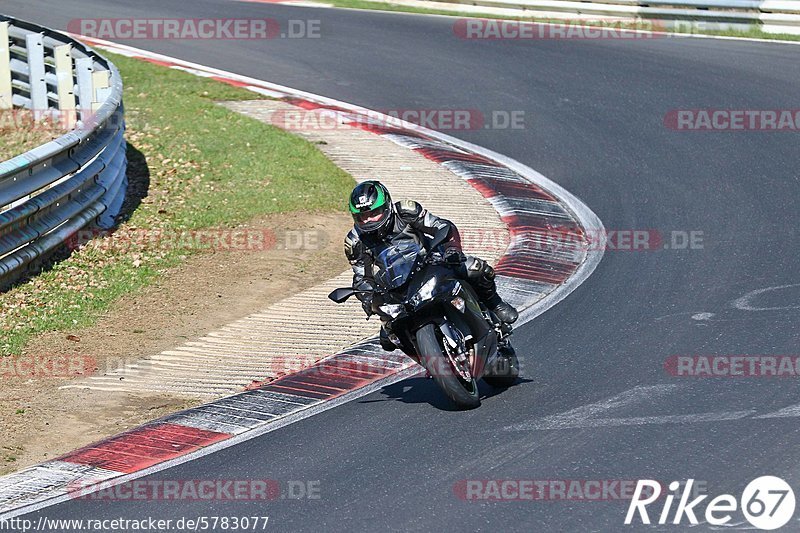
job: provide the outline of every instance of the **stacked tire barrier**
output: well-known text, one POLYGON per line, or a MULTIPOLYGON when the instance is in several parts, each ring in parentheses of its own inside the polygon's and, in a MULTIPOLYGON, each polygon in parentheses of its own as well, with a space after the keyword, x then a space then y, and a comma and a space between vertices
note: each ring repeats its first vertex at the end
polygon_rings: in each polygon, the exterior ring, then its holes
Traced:
POLYGON ((0 287, 6 287, 29 266, 59 247, 77 231, 92 224, 106 229, 111 226, 122 205, 127 187, 127 166, 121 77, 115 66, 90 48, 58 32, 0 15, 0 111, 8 113, 30 112, 34 119, 52 119, 73 129, 54 140, 0 164, 0 287))
POLYGON ((755 27, 772 34, 800 34, 800 2, 781 0, 612 0, 590 1, 554 0, 435 0, 435 1, 511 11, 521 11, 520 15, 544 19, 587 19, 592 20, 611 19, 615 21, 646 22, 651 23, 655 29, 669 29, 679 27, 715 30, 734 29, 744 30, 755 27))

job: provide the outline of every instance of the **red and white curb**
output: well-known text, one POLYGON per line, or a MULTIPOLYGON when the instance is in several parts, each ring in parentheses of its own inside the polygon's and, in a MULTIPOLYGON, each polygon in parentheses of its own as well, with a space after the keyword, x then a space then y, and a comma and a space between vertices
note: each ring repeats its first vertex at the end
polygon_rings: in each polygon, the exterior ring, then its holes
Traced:
MULTIPOLYGON (((415 375, 421 369, 403 354, 383 352, 372 337, 296 373, 280 377, 263 386, 187 410, 176 413, 0 479, 0 519, 7 519, 65 501, 78 486, 82 495, 166 469, 256 437, 415 375)), ((569 192, 528 167, 499 154, 452 137, 386 116, 375 124, 376 112, 324 97, 106 41, 81 38, 90 45, 253 90, 305 108, 322 109, 360 117, 353 123, 417 152, 461 176, 491 202, 511 231, 511 243, 496 267, 501 294, 522 311, 518 325, 525 324, 563 299, 592 273, 603 256, 603 243, 587 244, 586 235, 604 236, 603 225, 593 212, 569 192), (572 236, 571 245, 551 250, 525 246, 531 235, 553 229, 572 236)))

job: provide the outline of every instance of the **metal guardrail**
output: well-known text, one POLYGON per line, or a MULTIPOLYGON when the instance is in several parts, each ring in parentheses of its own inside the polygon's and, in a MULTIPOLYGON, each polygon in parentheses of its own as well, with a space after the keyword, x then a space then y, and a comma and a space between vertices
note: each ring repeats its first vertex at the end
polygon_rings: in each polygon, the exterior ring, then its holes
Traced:
POLYGON ((666 28, 691 25, 706 29, 748 29, 755 26, 768 33, 800 34, 800 1, 796 0, 604 0, 597 1, 558 0, 433 0, 440 2, 486 7, 522 10, 524 14, 544 18, 571 18, 628 20, 633 21, 660 21, 666 28))
POLYGON ((48 115, 74 128, 65 135, 14 158, 0 163, 0 287, 5 286, 24 271, 25 267, 58 247, 77 231, 87 226, 111 227, 122 205, 127 187, 127 165, 121 76, 115 66, 90 48, 64 34, 0 14, 0 109, 27 108, 38 118, 48 115))

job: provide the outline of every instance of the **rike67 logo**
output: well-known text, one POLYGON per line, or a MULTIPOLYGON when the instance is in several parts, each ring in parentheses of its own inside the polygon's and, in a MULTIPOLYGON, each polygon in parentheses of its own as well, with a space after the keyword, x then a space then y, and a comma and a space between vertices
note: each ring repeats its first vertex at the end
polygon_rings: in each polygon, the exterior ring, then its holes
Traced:
POLYGON ((682 524, 684 519, 693 525, 698 525, 698 515, 702 516, 707 524, 714 526, 728 525, 734 519, 734 513, 741 512, 748 523, 758 530, 775 530, 785 525, 792 519, 795 509, 795 495, 789 484, 782 479, 774 476, 762 476, 751 481, 745 488, 739 500, 730 494, 719 495, 708 501, 701 515, 701 504, 710 496, 700 495, 690 501, 694 480, 690 479, 684 484, 674 481, 668 485, 669 492, 662 499, 662 485, 656 480, 638 480, 624 523, 630 525, 638 520, 647 525, 651 524, 650 512, 657 511, 658 504, 648 508, 652 504, 663 499, 663 506, 657 516, 652 517, 658 525, 670 524, 677 525, 682 524), (673 504, 677 497, 678 502, 673 512, 673 504), (682 493, 677 494, 682 486, 682 493))

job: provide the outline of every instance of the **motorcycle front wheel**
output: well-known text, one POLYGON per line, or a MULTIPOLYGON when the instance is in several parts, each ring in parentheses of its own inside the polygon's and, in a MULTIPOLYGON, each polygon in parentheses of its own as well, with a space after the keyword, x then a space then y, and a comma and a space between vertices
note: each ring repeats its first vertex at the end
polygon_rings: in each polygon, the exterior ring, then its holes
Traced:
POLYGON ((418 330, 416 336, 418 349, 421 363, 426 369, 446 395, 461 409, 468 409, 478 407, 481 403, 476 379, 472 378, 468 381, 461 377, 453 367, 453 363, 446 354, 442 345, 442 341, 437 334, 437 327, 433 324, 429 324, 418 330))

